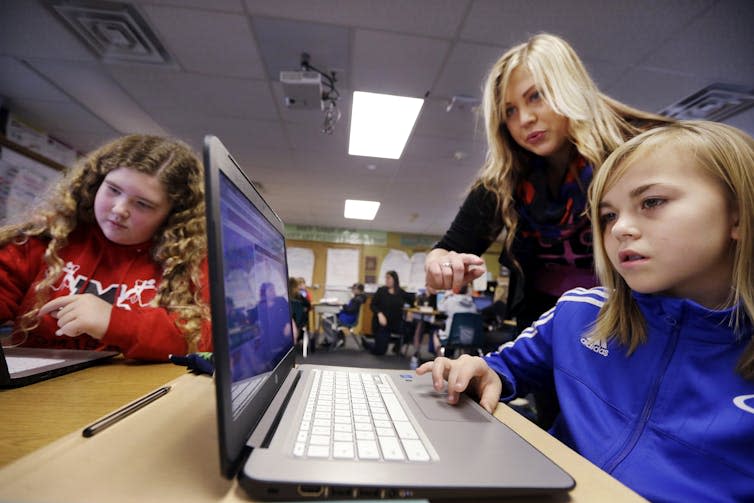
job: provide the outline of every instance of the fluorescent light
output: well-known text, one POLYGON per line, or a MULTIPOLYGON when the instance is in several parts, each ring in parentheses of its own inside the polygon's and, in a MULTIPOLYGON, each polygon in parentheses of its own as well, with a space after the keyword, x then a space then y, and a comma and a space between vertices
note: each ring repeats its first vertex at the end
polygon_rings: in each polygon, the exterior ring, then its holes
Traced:
POLYGON ((345 201, 344 214, 344 218, 366 220, 374 220, 381 203, 376 201, 355 200, 347 199, 345 201))
POLYGON ((349 144, 349 155, 356 155, 395 159, 399 159, 423 104, 423 99, 354 91, 353 97, 349 144))

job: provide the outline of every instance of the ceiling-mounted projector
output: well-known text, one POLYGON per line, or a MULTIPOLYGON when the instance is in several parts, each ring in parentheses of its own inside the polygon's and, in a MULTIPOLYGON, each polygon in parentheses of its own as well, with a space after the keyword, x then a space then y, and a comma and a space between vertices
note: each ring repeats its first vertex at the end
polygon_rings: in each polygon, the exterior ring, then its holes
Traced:
POLYGON ((283 87, 284 101, 286 107, 293 109, 322 109, 322 75, 314 71, 280 71, 280 81, 283 87))

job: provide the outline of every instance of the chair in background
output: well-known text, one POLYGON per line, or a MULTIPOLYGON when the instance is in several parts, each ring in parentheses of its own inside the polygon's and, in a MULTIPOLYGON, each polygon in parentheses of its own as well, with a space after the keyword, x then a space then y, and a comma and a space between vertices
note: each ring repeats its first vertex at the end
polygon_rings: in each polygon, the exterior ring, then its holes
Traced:
POLYGON ((360 336, 355 332, 354 327, 358 324, 360 309, 356 314, 353 322, 349 323, 343 323, 339 317, 335 314, 323 315, 321 321, 321 331, 324 337, 323 346, 325 346, 331 351, 341 347, 345 345, 345 336, 348 335, 358 338, 360 336))
POLYGON ((352 323, 342 323, 342 322, 337 325, 337 329, 339 333, 339 337, 334 346, 334 349, 337 349, 345 344, 345 336, 349 335, 357 339, 359 336, 354 329, 358 323, 359 317, 359 313, 356 314, 356 320, 352 323))
POLYGON ((404 342, 410 339, 413 335, 410 331, 411 325, 405 322, 401 322, 401 329, 399 333, 391 332, 389 337, 388 346, 393 343, 393 353, 394 353, 400 356, 406 356, 404 353, 404 348, 409 346, 404 342))
POLYGON ((452 323, 447 338, 441 341, 441 355, 451 358, 455 357, 457 353, 469 353, 481 356, 483 347, 485 342, 485 335, 482 320, 482 316, 478 313, 457 313, 453 315, 452 323))
POLYGON ((515 321, 507 319, 507 307, 505 302, 499 300, 481 311, 482 319, 485 326, 485 343, 481 350, 485 353, 495 351, 503 344, 514 340, 519 333, 517 329, 515 321))

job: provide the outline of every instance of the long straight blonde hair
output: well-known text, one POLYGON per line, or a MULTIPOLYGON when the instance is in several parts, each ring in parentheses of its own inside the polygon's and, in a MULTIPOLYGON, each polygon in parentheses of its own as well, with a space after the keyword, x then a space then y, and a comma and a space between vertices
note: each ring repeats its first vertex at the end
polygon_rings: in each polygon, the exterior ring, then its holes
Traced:
MULTIPOLYGON (((491 68, 484 84, 482 106, 488 146, 487 156, 479 177, 472 189, 481 185, 496 196, 498 209, 506 235, 503 242, 505 251, 509 254, 518 224, 518 215, 514 207, 514 192, 522 177, 526 175, 534 155, 517 144, 510 135, 505 125, 505 104, 504 99, 512 72, 520 66, 529 70, 543 98, 555 112, 568 118, 568 137, 578 153, 597 169, 610 152, 627 139, 654 125, 669 123, 671 119, 638 110, 607 97, 600 92, 572 47, 562 38, 549 34, 539 34, 505 52, 491 68)), ((515 258, 510 257, 517 267, 515 258)))
MULTIPOLYGON (((743 331, 751 329, 754 318, 754 139, 740 130, 723 124, 701 121, 686 121, 664 126, 644 133, 623 144, 610 155, 594 178, 589 192, 590 212, 593 230, 595 267, 602 284, 608 292, 608 297, 601 310, 590 335, 601 340, 612 338, 627 346, 630 353, 646 340, 646 325, 638 307, 631 295, 631 289, 612 265, 604 248, 604 230, 601 226, 599 204, 606 192, 610 190, 637 157, 651 149, 671 145, 692 153, 698 169, 720 183, 727 194, 730 207, 737 209, 739 239, 732 241, 733 263, 730 297, 727 304, 737 307, 733 320, 734 328, 740 337, 752 337, 743 331)), ((736 370, 747 379, 754 379, 754 339, 747 345, 736 370)))

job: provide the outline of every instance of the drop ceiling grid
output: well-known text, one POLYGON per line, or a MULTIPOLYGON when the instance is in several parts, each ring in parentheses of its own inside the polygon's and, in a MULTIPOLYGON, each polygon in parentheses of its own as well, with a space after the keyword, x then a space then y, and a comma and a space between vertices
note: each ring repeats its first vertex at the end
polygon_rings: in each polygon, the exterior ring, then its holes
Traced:
MULTIPOLYGON (((471 111, 444 111, 453 95, 480 97, 485 72, 502 51, 534 31, 553 30, 571 40, 603 92, 635 106, 656 111, 714 81, 754 85, 751 56, 754 52, 754 4, 749 0, 600 1, 472 0, 139 0, 135 2, 178 63, 168 68, 101 64, 40 0, 5 0, 0 18, 0 95, 32 124, 85 151, 120 133, 101 119, 113 111, 75 97, 85 88, 80 69, 102 72, 101 79, 112 79, 111 103, 137 102, 132 116, 142 115, 200 150, 203 135, 209 131, 220 136, 252 178, 263 182, 273 205, 291 223, 340 225, 345 192, 385 202, 387 209, 374 223, 346 222, 350 227, 443 233, 483 161, 486 146, 482 125, 471 111), (431 90, 402 160, 390 161, 346 155, 351 91, 361 87, 416 94, 431 90), (301 50, 312 51, 312 63, 339 69, 342 117, 332 137, 321 135, 322 112, 285 109, 277 71, 297 69, 301 50), (56 81, 52 67, 67 69, 71 74, 56 81), (316 195, 307 202, 304 192, 316 195), (413 221, 404 215, 419 214, 413 221)), ((754 112, 750 111, 726 121, 754 133, 754 112)))

